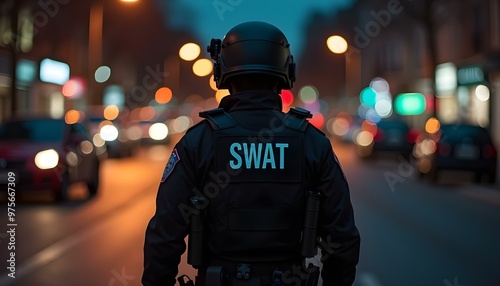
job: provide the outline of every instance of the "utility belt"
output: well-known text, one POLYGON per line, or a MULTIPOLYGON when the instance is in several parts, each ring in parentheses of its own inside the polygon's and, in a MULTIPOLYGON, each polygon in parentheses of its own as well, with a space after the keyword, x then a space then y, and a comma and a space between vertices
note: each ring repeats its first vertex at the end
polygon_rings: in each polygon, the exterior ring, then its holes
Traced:
POLYGON ((200 286, 281 286, 289 285, 302 286, 316 286, 318 282, 320 271, 318 267, 311 264, 306 267, 303 260, 298 260, 285 262, 247 263, 238 263, 222 260, 212 260, 209 267, 199 269, 195 284, 190 280, 186 282, 181 278, 178 279, 180 286, 189 286, 193 285, 200 286))

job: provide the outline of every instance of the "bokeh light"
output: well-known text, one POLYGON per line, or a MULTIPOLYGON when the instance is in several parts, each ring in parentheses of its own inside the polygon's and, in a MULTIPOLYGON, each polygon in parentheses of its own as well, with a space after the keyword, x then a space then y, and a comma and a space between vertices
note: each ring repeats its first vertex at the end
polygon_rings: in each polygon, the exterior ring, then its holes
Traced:
POLYGON ((439 131, 440 127, 440 124, 437 118, 433 117, 432 117, 428 119, 425 125, 425 131, 430 134, 434 134, 439 131))
POLYGON ((373 135, 371 132, 367 131, 362 131, 358 133, 356 137, 356 143, 361 146, 369 146, 373 141, 373 135))
POLYGON ((287 106, 292 104, 294 100, 294 96, 292 92, 289 90, 282 90, 281 94, 280 94, 282 101, 283 105, 286 106, 287 106))
POLYGON ((475 95, 479 101, 486 101, 488 100, 490 96, 490 92, 487 86, 483 85, 478 85, 475 89, 475 95))
POLYGON ((191 61, 195 59, 200 55, 201 51, 201 50, 200 46, 194 43, 186 43, 180 48, 179 53, 180 58, 186 61, 191 61))
POLYGON ((65 122, 68 124, 72 124, 77 123, 80 119, 81 115, 79 111, 72 109, 74 110, 69 110, 65 115, 65 122))
POLYGON ((319 129, 322 129, 324 125, 324 121, 325 121, 323 114, 322 114, 319 112, 315 113, 314 113, 312 118, 309 121, 312 125, 319 129))
POLYGON ((140 115, 139 113, 140 119, 140 120, 145 121, 149 121, 153 119, 155 117, 156 113, 156 112, 154 108, 155 107, 147 106, 140 109, 140 115))
POLYGON ((151 125, 148 131, 149 136, 154 140, 161 140, 165 139, 168 135, 168 128, 166 125, 166 124, 159 122, 160 123, 155 123, 151 125))
POLYGON ((370 87, 365 87, 360 93, 360 102, 364 105, 368 106, 369 107, 374 107, 376 103, 377 97, 377 92, 374 88, 370 87))
POLYGON ((327 126, 329 131, 334 134, 338 136, 343 136, 347 134, 349 130, 350 125, 349 121, 345 118, 341 117, 337 117, 328 121, 328 125, 327 126))
POLYGON ((181 116, 173 120, 172 127, 174 132, 180 133, 185 131, 191 126, 192 122, 191 118, 190 118, 187 116, 181 116))
POLYGON ((216 85, 216 82, 214 80, 214 76, 212 75, 209 80, 209 84, 212 90, 213 89, 215 91, 219 90, 218 89, 216 85))
POLYGON ((376 102, 374 108, 376 109, 375 110, 380 117, 385 118, 389 117, 392 113, 392 103, 390 100, 386 99, 381 99, 376 102))
POLYGON ((99 133, 95 133, 97 134, 94 134, 93 139, 92 137, 93 144, 97 147, 103 147, 105 145, 105 141, 102 138, 99 133))
POLYGON ((316 101, 318 98, 319 97, 317 89, 313 86, 308 85, 310 86, 305 86, 300 89, 299 92, 299 98, 305 103, 310 103, 316 101))
POLYGON ((369 109, 366 113, 366 119, 372 121, 374 123, 378 123, 381 119, 380 115, 377 113, 375 109, 369 109))
POLYGON ((193 68, 192 69, 194 74, 200 77, 203 77, 208 75, 212 72, 213 68, 213 64, 211 60, 205 59, 199 59, 193 64, 193 68))
POLYGON ((347 51, 348 47, 348 43, 347 42, 343 37, 336 35, 329 37, 326 42, 328 47, 333 53, 337 54, 341 54, 347 51))
POLYGON ((113 141, 117 139, 119 135, 119 132, 117 128, 113 125, 106 125, 101 127, 100 130, 100 135, 103 140, 108 141, 113 141))
POLYGON ((115 105, 110 105, 106 107, 103 112, 104 118, 106 118, 108 120, 113 120, 117 118, 119 114, 119 108, 115 105))
POLYGON ((306 103, 304 106, 304 108, 308 110, 312 113, 315 114, 319 112, 320 112, 321 106, 319 101, 312 101, 314 102, 306 103))
POLYGON ((217 103, 221 103, 220 102, 224 97, 229 95, 230 94, 228 89, 221 89, 216 92, 215 97, 217 101, 217 103))
POLYGON ((155 94, 155 99, 157 103, 161 104, 165 104, 169 102, 172 98, 173 94, 171 89, 167 87, 162 87, 158 89, 155 94))
POLYGON ((77 78, 72 78, 67 81, 62 87, 61 91, 64 96, 68 98, 72 98, 75 99, 80 97, 84 94, 85 88, 85 82, 82 78, 76 77, 77 78))
POLYGON ((110 78, 111 74, 111 69, 107 66, 100 66, 100 67, 96 69, 94 76, 95 77, 95 81, 99 83, 103 83, 107 81, 110 78))

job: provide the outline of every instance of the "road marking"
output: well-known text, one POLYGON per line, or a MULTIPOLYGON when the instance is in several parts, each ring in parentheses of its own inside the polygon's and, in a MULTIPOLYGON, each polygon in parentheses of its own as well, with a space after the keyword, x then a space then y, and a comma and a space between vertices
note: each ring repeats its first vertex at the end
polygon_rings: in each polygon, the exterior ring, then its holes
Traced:
POLYGON ((30 272, 47 264, 55 260, 61 256, 67 251, 90 237, 101 232, 107 228, 112 226, 113 220, 113 216, 109 216, 108 219, 101 222, 90 228, 85 231, 78 232, 49 246, 35 254, 22 265, 16 268, 15 279, 12 278, 6 275, 0 278, 0 285, 9 285, 13 283, 18 279, 24 276, 30 272))
POLYGON ((457 191, 464 196, 495 206, 500 206, 500 192, 492 187, 491 188, 483 186, 475 185, 465 185, 465 186, 458 188, 457 191))
MULTIPOLYGON (((69 250, 93 236, 98 235, 104 231, 113 227, 116 226, 115 218, 131 208, 139 206, 141 201, 146 200, 150 200, 150 198, 143 193, 138 193, 138 199, 134 195, 131 200, 119 205, 110 212, 106 214, 96 223, 92 226, 68 236, 60 240, 41 250, 29 258, 23 263, 16 267, 15 278, 14 279, 6 275, 10 272, 5 272, 0 274, 5 276, 0 277, 0 285, 6 286, 16 282, 20 278, 27 275, 32 271, 36 270, 52 262, 65 254, 69 250)), ((147 190, 151 188, 144 188, 147 190)))

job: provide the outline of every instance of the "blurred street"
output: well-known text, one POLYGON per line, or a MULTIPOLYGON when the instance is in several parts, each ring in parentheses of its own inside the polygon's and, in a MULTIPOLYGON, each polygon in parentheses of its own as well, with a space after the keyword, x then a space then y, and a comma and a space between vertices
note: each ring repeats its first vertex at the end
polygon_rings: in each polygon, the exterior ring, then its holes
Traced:
MULTIPOLYGON (((500 240, 500 190, 493 186, 485 187, 469 183, 467 176, 459 176, 463 181, 444 176, 438 184, 419 181, 405 160, 391 159, 372 161, 360 160, 351 145, 336 142, 334 146, 351 186, 351 194, 358 226, 362 236, 362 246, 356 286, 443 285, 449 286, 500 285, 500 248, 497 244, 500 240)), ((100 191, 95 199, 85 201, 85 189, 75 186, 71 191, 72 201, 55 204, 47 197, 30 195, 23 198, 23 203, 17 206, 16 261, 16 279, 7 276, 5 258, 0 279, 0 285, 83 285, 140 285, 142 270, 142 251, 145 228, 155 209, 155 194, 163 169, 172 147, 155 146, 142 149, 131 158, 106 160, 102 167, 100 191)), ((0 254, 2 258, 8 257, 6 229, 1 229, 0 254)), ((193 278, 194 272, 185 262, 184 256, 179 272, 193 278)))
MULTIPOLYGON (((201 119, 199 112, 224 106, 223 98, 237 91, 241 66, 258 72, 250 89, 262 89, 267 81, 260 73, 279 77, 272 79, 284 113, 299 107, 311 112, 309 123, 330 137, 350 186, 356 222, 361 234, 361 252, 355 286, 500 286, 500 0, 424 0, 420 1, 376 0, 317 1, 278 1, 95 0, 85 1, 53 0, 0 0, 0 199, 4 205, 0 237, 0 286, 130 286, 141 285, 145 229, 154 212, 157 189, 175 143, 201 119), (244 48, 261 28, 253 28, 232 40, 231 31, 235 25, 249 21, 262 21, 277 27, 286 37, 277 41, 258 37, 256 41, 275 48, 244 48), (277 59, 286 59, 286 64, 268 66, 277 59), (265 54, 250 60, 256 50, 265 54), (400 155, 384 156, 385 152, 394 152, 400 155), (230 49, 240 49, 241 55, 230 49)), ((194 279, 195 270, 187 264, 184 253, 178 272, 194 279)), ((178 158, 174 155, 170 165, 175 166, 178 158)))

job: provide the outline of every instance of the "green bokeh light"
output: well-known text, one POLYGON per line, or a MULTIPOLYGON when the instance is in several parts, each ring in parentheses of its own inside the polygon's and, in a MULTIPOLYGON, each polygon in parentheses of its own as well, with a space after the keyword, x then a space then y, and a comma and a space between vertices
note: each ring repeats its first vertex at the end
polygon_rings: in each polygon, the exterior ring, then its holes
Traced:
POLYGON ((394 104, 395 112, 401 115, 420 115, 425 111, 426 107, 426 103, 425 96, 420 93, 403 93, 396 96, 394 104))
POLYGON ((360 93, 360 102, 365 105, 369 107, 374 107, 376 103, 377 97, 377 92, 371 87, 365 87, 360 93))
POLYGON ((317 89, 313 86, 303 86, 299 91, 299 98, 305 103, 311 103, 317 101, 319 96, 318 93, 317 89))

